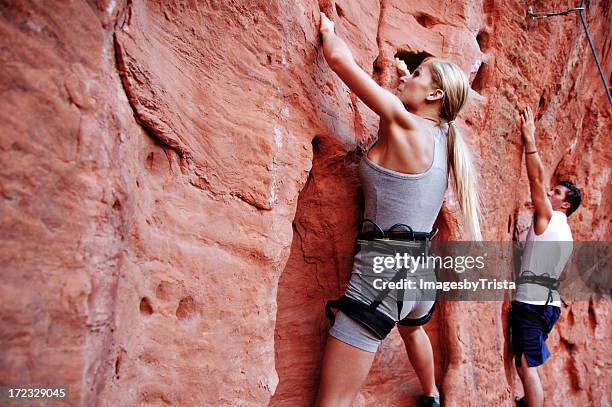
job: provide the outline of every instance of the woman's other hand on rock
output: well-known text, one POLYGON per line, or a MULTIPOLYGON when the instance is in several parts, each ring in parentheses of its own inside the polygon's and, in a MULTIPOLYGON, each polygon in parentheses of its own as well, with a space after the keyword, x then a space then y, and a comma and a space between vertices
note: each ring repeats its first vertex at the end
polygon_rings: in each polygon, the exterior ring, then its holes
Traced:
POLYGON ((395 63, 398 74, 401 77, 408 75, 410 75, 410 72, 405 62, 399 58, 395 56, 395 63))
POLYGON ((320 26, 319 31, 323 36, 323 34, 334 33, 334 22, 329 19, 323 12, 320 12, 320 26))

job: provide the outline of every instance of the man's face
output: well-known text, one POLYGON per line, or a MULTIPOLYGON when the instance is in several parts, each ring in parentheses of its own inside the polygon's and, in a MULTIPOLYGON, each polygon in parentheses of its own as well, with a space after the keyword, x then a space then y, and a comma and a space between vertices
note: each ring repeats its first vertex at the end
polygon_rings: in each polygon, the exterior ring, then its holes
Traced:
POLYGON ((566 194, 569 190, 568 188, 562 185, 557 185, 550 190, 547 194, 552 206, 553 210, 561 211, 565 213, 570 206, 569 202, 565 202, 566 194))

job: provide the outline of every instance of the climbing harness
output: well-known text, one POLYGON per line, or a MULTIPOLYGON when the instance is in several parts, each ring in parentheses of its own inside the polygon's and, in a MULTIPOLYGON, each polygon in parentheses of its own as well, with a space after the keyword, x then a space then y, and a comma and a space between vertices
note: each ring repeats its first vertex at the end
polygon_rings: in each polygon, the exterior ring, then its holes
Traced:
POLYGON ((526 284, 534 284, 542 286, 548 288, 548 295, 546 303, 543 305, 548 305, 553 299, 553 291, 558 291, 560 283, 558 279, 553 278, 547 273, 540 275, 536 275, 532 272, 528 270, 524 270, 515 281, 517 285, 526 284))
POLYGON ((581 22, 588 40, 591 49, 600 74, 610 104, 612 105, 612 96, 604 73, 587 26, 586 19, 584 13, 585 9, 584 4, 584 0, 581 0, 581 3, 579 7, 573 8, 560 12, 534 12, 532 6, 529 6, 527 13, 530 18, 535 19, 539 19, 562 15, 566 15, 578 11, 580 16, 581 22))
MULTIPOLYGON (((403 323, 388 316, 377 309, 391 289, 388 284, 369 305, 344 295, 337 299, 327 301, 325 308, 325 314, 333 327, 335 320, 335 315, 331 310, 336 309, 340 310, 369 329, 381 340, 385 338, 398 321, 401 325, 410 325, 410 323, 403 323)), ((431 232, 416 232, 409 226, 405 224, 396 224, 385 231, 371 219, 366 219, 361 223, 360 232, 357 240, 358 250, 365 244, 374 244, 377 249, 386 251, 392 255, 396 253, 393 245, 401 246, 407 242, 422 242, 426 257, 431 249, 431 241, 438 234, 438 229, 434 228, 431 232), (362 231, 364 225, 369 223, 373 226, 373 230, 366 232, 362 231)), ((407 277, 407 270, 400 268, 390 282, 398 282, 407 277)), ((397 298, 398 318, 400 318, 403 305, 403 298, 397 298)), ((431 318, 433 311, 433 306, 427 317, 431 318)))

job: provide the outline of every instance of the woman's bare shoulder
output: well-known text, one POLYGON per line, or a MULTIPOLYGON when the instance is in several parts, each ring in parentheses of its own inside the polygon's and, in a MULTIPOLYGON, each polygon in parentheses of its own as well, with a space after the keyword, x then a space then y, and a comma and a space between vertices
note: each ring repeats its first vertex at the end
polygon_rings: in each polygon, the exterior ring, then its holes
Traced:
POLYGON ((386 128, 387 126, 386 132, 390 138, 405 144, 409 144, 415 147, 425 147, 433 142, 432 137, 423 137, 431 134, 434 130, 431 125, 424 124, 422 119, 410 112, 406 112, 410 121, 410 126, 405 126, 398 122, 387 123, 386 128))
POLYGON ((395 124, 407 130, 413 130, 417 128, 419 124, 418 122, 419 118, 414 114, 410 112, 404 108, 396 115, 394 119, 395 124))

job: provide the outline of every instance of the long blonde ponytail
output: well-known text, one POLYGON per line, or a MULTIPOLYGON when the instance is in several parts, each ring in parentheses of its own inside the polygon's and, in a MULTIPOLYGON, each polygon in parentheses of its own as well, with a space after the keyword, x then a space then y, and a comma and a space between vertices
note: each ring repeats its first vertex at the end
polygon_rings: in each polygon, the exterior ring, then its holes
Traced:
POLYGON ((428 58, 423 62, 429 65, 433 80, 444 92, 440 114, 440 117, 448 123, 447 144, 448 158, 454 181, 455 190, 462 213, 464 230, 470 235, 471 239, 478 241, 483 240, 480 228, 480 202, 477 187, 478 178, 467 147, 454 122, 459 112, 467 100, 469 92, 469 82, 464 72, 456 65, 451 62, 435 58, 428 58))
POLYGON ((447 147, 450 166, 453 174, 454 184, 455 189, 462 213, 463 219, 464 227, 473 240, 479 241, 482 240, 480 225, 480 202, 477 188, 476 187, 478 181, 477 174, 470 157, 467 146, 454 124, 450 124, 447 135, 447 147))

